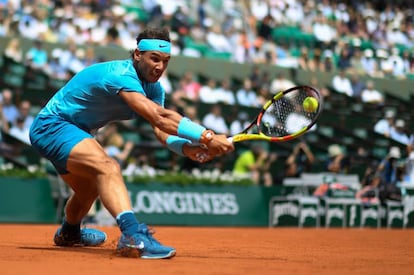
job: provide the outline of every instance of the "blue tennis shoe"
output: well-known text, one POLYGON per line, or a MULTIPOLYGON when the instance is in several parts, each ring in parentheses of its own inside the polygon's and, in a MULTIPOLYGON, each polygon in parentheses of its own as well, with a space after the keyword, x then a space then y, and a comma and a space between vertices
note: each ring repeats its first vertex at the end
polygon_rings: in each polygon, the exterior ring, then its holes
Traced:
POLYGON ((59 227, 54 236, 54 241, 57 246, 98 246, 103 244, 107 240, 107 235, 103 232, 99 230, 91 228, 82 228, 79 235, 75 235, 63 234, 59 227))
POLYGON ((174 257, 176 253, 175 249, 171 247, 165 246, 160 243, 152 237, 152 234, 146 225, 140 222, 138 232, 131 236, 127 236, 123 234, 121 236, 117 246, 117 251, 120 255, 128 257, 139 257, 145 259, 165 259, 174 257))

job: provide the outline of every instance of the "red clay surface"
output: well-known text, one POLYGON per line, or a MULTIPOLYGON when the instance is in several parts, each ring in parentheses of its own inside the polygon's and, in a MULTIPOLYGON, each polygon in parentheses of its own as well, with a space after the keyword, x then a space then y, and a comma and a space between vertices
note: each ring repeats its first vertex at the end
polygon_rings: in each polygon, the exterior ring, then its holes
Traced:
POLYGON ((108 241, 104 246, 93 248, 64 248, 54 246, 51 240, 57 225, 18 225, 0 224, 0 274, 32 275, 55 274, 87 275, 100 274, 140 274, 144 275, 193 274, 298 274, 414 274, 414 230, 382 229, 308 229, 286 228, 258 228, 164 227, 158 226, 156 236, 162 243, 176 247, 177 255, 171 260, 148 260, 118 257, 114 253, 119 232, 117 227, 101 227, 108 235, 108 241))

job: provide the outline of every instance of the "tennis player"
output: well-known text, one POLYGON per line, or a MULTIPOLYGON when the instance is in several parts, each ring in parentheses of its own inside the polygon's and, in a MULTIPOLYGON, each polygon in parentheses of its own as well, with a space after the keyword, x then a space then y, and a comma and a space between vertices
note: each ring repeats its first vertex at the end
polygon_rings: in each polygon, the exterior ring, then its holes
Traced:
POLYGON ((80 228, 80 223, 98 196, 103 204, 116 220, 122 234, 116 247, 124 255, 126 251, 135 252, 142 258, 156 259, 174 257, 176 249, 163 245, 154 238, 147 225, 138 221, 133 213, 130 199, 118 163, 106 154, 103 148, 94 138, 94 134, 100 128, 112 121, 133 119, 140 115, 152 125, 155 134, 162 144, 174 152, 200 162, 206 162, 217 156, 233 151, 235 147, 222 135, 216 135, 210 130, 171 110, 163 108, 165 93, 158 80, 166 68, 171 57, 169 33, 166 29, 155 28, 145 30, 137 36, 137 47, 131 54, 132 59, 110 61, 92 65, 77 74, 51 98, 35 119, 30 130, 31 145, 43 156, 51 161, 63 180, 73 189, 74 193, 69 199, 65 207, 65 215, 61 226, 57 230, 54 237, 55 244, 59 246, 72 246, 76 245, 91 246, 101 245, 108 238, 104 232, 90 228, 80 228))

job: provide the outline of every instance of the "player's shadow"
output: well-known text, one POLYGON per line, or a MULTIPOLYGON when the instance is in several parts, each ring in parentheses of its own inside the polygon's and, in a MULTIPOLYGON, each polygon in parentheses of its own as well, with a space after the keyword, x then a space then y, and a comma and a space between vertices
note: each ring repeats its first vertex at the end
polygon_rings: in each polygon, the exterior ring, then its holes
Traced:
POLYGON ((84 247, 80 246, 76 247, 63 247, 53 246, 43 247, 39 247, 21 246, 23 247, 18 247, 18 249, 29 250, 39 250, 46 251, 61 252, 65 253, 70 252, 80 253, 95 254, 111 256, 116 256, 116 251, 114 248, 98 247, 84 247))

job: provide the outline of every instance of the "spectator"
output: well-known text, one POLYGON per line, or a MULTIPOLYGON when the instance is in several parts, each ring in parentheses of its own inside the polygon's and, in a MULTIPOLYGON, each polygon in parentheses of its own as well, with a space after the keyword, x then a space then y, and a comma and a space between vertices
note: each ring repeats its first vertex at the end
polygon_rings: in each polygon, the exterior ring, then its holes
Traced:
POLYGON ((172 94, 172 99, 174 103, 181 107, 185 106, 186 105, 186 101, 197 102, 199 99, 199 94, 201 86, 201 85, 198 81, 194 79, 194 76, 192 72, 188 71, 186 71, 180 80, 179 82, 179 86, 172 94))
POLYGON ((393 146, 394 147, 390 147, 389 151, 386 157, 382 159, 382 160, 378 166, 377 171, 377 172, 381 177, 382 181, 386 184, 395 184, 399 181, 398 177, 397 166, 398 162, 401 158, 401 152, 399 147, 393 146))
POLYGON ((0 144, 2 140, 1 137, 1 132, 5 132, 8 133, 9 131, 9 126, 10 126, 4 114, 3 105, 1 99, 0 102, 0 144))
POLYGON ((274 51, 268 50, 267 47, 264 47, 265 42, 263 38, 259 37, 254 40, 252 44, 253 44, 251 48, 248 48, 248 55, 250 58, 251 62, 255 63, 256 64, 262 64, 266 63, 271 64, 276 64, 274 63, 277 59, 271 54, 275 52, 274 51))
POLYGON ((402 144, 407 145, 409 141, 409 137, 406 132, 405 123, 405 121, 401 119, 397 119, 394 126, 390 130, 390 138, 402 144))
POLYGON ((300 141, 294 146, 292 151, 285 161, 283 170, 275 178, 275 184, 282 184, 284 179, 287 177, 299 177, 304 172, 310 172, 313 165, 315 161, 315 157, 306 142, 304 141, 300 141))
POLYGON ((388 59, 389 64, 390 62, 390 74, 396 78, 402 79, 406 77, 406 75, 408 72, 406 69, 403 59, 400 55, 399 50, 398 48, 394 48, 393 47, 391 56, 388 59))
POLYGON ((373 56, 374 56, 373 50, 371 49, 367 49, 364 51, 364 55, 365 56, 361 57, 361 64, 364 72, 370 76, 377 76, 378 74, 378 66, 376 61, 373 56))
POLYGON ((236 93, 237 103, 242 106, 256 107, 258 105, 256 92, 252 89, 252 84, 250 79, 246 77, 243 81, 243 85, 236 93))
POLYGON ((211 108, 209 113, 206 114, 202 120, 202 124, 207 128, 213 130, 215 133, 229 135, 229 129, 227 125, 226 121, 222 114, 222 107, 218 104, 214 104, 211 108))
POLYGON ((82 61, 84 65, 85 66, 89 66, 98 62, 100 62, 100 61, 96 56, 94 47, 88 46, 85 50, 85 57, 82 61))
POLYGON ((351 58, 352 56, 350 51, 347 45, 344 45, 340 50, 340 51, 337 62, 337 67, 339 70, 343 70, 346 71, 351 68, 351 58))
POLYGON ((109 156, 115 159, 122 166, 120 167, 125 167, 127 163, 126 162, 131 152, 134 147, 134 143, 130 141, 126 141, 123 137, 119 131, 119 127, 117 123, 113 122, 115 123, 111 123, 100 129, 97 135, 97 138, 100 143, 109 156))
POLYGON ((350 166, 350 159, 344 151, 344 149, 338 144, 331 144, 328 148, 328 153, 329 157, 326 163, 326 170, 333 173, 341 173, 345 174, 348 173, 350 166))
POLYGON ((273 181, 270 169, 271 164, 277 159, 277 155, 274 153, 268 153, 262 144, 255 143, 249 149, 238 156, 234 164, 233 169, 233 174, 238 177, 245 178, 250 178, 257 185, 263 182, 264 186, 273 186, 273 181))
POLYGON ((325 50, 323 53, 323 59, 321 65, 321 71, 328 72, 335 70, 334 58, 333 53, 331 50, 325 50))
POLYGON ((264 84, 260 86, 257 93, 257 100, 258 106, 263 106, 266 102, 272 98, 272 94, 270 92, 269 85, 265 84, 264 84))
POLYGON ((230 127, 230 135, 233 136, 240 133, 249 126, 250 122, 248 113, 242 111, 237 113, 237 119, 235 119, 231 122, 230 127))
POLYGON ((48 55, 46 50, 44 49, 43 44, 40 40, 35 40, 34 43, 33 47, 31 47, 28 51, 25 56, 25 58, 27 65, 31 67, 32 69, 45 70, 47 65, 48 59, 48 55))
POLYGON ((324 60, 322 55, 322 51, 320 48, 316 47, 313 50, 313 60, 315 64, 315 70, 317 71, 321 71, 321 72, 325 71, 325 65, 324 60))
POLYGON ((231 53, 233 50, 231 45, 228 39, 220 30, 220 26, 216 25, 213 25, 207 32, 206 36, 206 40, 208 44, 212 49, 213 51, 231 53))
POLYGON ((10 127, 19 115, 19 113, 18 109, 14 103, 13 96, 13 94, 11 90, 7 88, 5 88, 4 90, 3 88, 2 96, 1 101, 2 99, 3 113, 6 121, 10 127))
POLYGON ((358 74, 358 75, 362 75, 367 73, 365 70, 363 62, 364 56, 363 58, 363 53, 360 48, 356 48, 355 50, 354 48, 353 54, 350 59, 350 66, 348 69, 349 72, 353 73, 353 75, 358 74))
POLYGON ((208 79, 206 84, 201 86, 199 94, 199 98, 201 102, 211 104, 216 103, 218 102, 218 98, 216 92, 217 92, 216 87, 216 80, 212 78, 208 79))
POLYGON ((283 73, 278 73, 276 76, 276 78, 272 80, 270 88, 270 92, 273 94, 275 94, 281 91, 283 91, 295 86, 295 83, 288 79, 287 79, 283 73))
POLYGON ((356 73, 353 73, 350 80, 351 80, 351 86, 353 94, 351 95, 355 98, 359 100, 361 99, 361 94, 365 87, 365 83, 360 79, 360 75, 356 73))
POLYGON ((298 64, 300 69, 310 71, 316 71, 320 68, 317 68, 317 65, 314 59, 310 56, 309 49, 306 47, 301 47, 299 59, 298 57, 298 64))
POLYGON ((336 38, 337 36, 336 30, 334 29, 326 17, 322 16, 317 16, 313 25, 313 33, 322 48, 331 48, 331 45, 336 38))
POLYGON ((332 80, 332 86, 335 91, 339 93, 345 94, 350 97, 354 96, 353 95, 353 93, 351 81, 345 74, 345 71, 340 69, 339 74, 335 75, 332 80))
POLYGON ((361 181, 361 189, 356 192, 355 197, 360 200, 365 204, 368 205, 372 203, 378 203, 378 198, 379 188, 382 184, 383 185, 381 176, 377 173, 376 169, 377 169, 376 165, 372 165, 368 166, 361 181))
MULTIPOLYGON (((21 101, 18 108, 19 114, 17 119, 19 119, 23 120, 23 128, 27 130, 29 130, 33 122, 34 118, 31 114, 31 106, 32 108, 31 102, 27 100, 22 100, 24 101, 21 101)), ((14 122, 11 124, 16 124, 16 122, 14 122)))
POLYGON ((21 47, 20 40, 19 38, 12 38, 7 45, 3 53, 4 57, 16 63, 22 63, 23 61, 23 51, 21 47))
POLYGON ((227 78, 226 78, 222 80, 220 85, 216 88, 217 102, 223 103, 227 105, 234 105, 236 102, 234 93, 231 88, 231 83, 229 79, 227 78))
POLYGON ((197 108, 195 106, 189 105, 184 110, 184 115, 193 121, 197 123, 201 123, 200 118, 199 119, 197 108))
POLYGON ((383 119, 382 117, 379 121, 378 120, 374 126, 374 131, 389 138, 390 136, 391 130, 394 126, 395 118, 395 112, 392 110, 387 110, 385 113, 383 119))
POLYGON ((45 69, 46 74, 52 79, 61 80, 67 80, 71 77, 69 73, 64 66, 61 65, 60 60, 59 62, 62 52, 63 51, 59 48, 54 48, 51 53, 51 57, 45 69))
POLYGON ((330 95, 330 90, 325 86, 320 84, 317 77, 312 77, 310 80, 310 86, 311 86, 319 90, 320 93, 325 101, 329 99, 330 95))
POLYGON ((232 52, 232 59, 234 62, 241 63, 253 62, 254 63, 258 63, 260 62, 255 62, 252 60, 252 56, 254 52, 254 50, 249 40, 248 35, 244 32, 239 32, 238 37, 236 45, 233 51, 232 52))
POLYGON ((250 82, 251 80, 252 89, 256 91, 262 86, 262 76, 260 72, 260 67, 256 66, 254 66, 249 76, 250 82))
POLYGON ((361 98, 362 102, 366 103, 379 105, 382 106, 384 102, 384 95, 374 88, 374 83, 372 80, 368 80, 366 83, 366 87, 365 88, 361 93, 361 98))
POLYGON ((9 131, 9 134, 20 141, 28 145, 30 145, 31 144, 29 136, 29 128, 26 128, 24 124, 24 120, 25 121, 23 117, 18 117, 11 127, 9 131))

